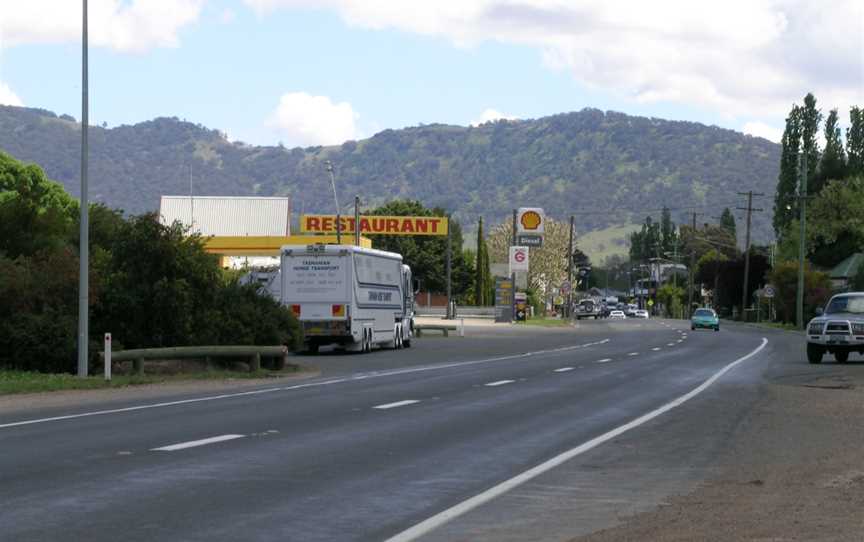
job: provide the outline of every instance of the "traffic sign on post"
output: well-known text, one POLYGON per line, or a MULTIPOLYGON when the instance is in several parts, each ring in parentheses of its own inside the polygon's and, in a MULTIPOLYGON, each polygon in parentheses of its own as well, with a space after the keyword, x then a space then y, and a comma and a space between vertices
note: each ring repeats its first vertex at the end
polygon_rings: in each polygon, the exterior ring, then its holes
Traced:
POLYGON ((561 283, 560 289, 561 295, 566 296, 571 292, 572 286, 571 282, 566 280, 561 283))
POLYGON ((523 246, 511 246, 509 250, 509 262, 511 273, 517 271, 529 271, 529 247, 523 246))

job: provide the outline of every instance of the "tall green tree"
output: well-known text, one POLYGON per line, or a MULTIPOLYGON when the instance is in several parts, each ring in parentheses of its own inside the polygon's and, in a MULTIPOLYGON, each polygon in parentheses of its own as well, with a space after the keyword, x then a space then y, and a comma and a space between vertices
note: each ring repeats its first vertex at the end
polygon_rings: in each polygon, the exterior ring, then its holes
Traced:
POLYGON ((786 231, 789 224, 797 213, 798 202, 795 196, 798 184, 799 170, 799 160, 798 156, 801 146, 801 108, 794 104, 786 120, 786 125, 781 140, 781 152, 780 167, 774 205, 773 225, 776 237, 781 238, 786 231))
POLYGON ((864 108, 853 106, 850 110, 850 125, 846 132, 846 145, 848 161, 847 164, 848 174, 853 176, 858 175, 864 176, 864 108))
POLYGON ((837 109, 832 109, 826 119, 824 130, 826 144, 822 155, 818 173, 816 186, 823 186, 828 180, 839 180, 844 178, 846 173, 846 162, 845 153, 841 136, 841 130, 838 124, 839 121, 837 109))
MULTIPOLYGON (((373 247, 380 249, 395 252, 402 255, 405 263, 412 268, 413 276, 419 280, 424 291, 442 293, 446 292, 446 253, 447 239, 443 236, 414 236, 381 235, 373 237, 373 247)), ((451 264, 451 282, 453 296, 461 296, 468 290, 473 281, 473 269, 467 265, 462 249, 463 243, 462 231, 459 223, 450 216, 449 223, 451 234, 452 257, 451 264)), ((413 216, 449 216, 443 208, 427 208, 417 200, 393 200, 367 213, 374 215, 413 216)))
POLYGON ((670 252, 675 252, 678 241, 678 237, 675 225, 671 218, 671 213, 669 209, 664 206, 661 216, 660 229, 660 242, 663 253, 670 252))
POLYGON ((476 305, 483 306, 491 304, 490 294, 491 282, 488 247, 484 236, 483 219, 481 216, 478 224, 475 266, 474 295, 476 305))
POLYGON ((733 239, 737 239, 736 222, 733 214, 727 206, 722 213, 720 219, 720 226, 724 228, 730 234, 733 239))
POLYGON ((807 157, 807 166, 808 194, 816 194, 821 190, 822 186, 817 176, 820 151, 818 146, 817 137, 822 116, 821 112, 816 106, 817 101, 811 92, 804 97, 804 105, 801 109, 801 135, 802 153, 807 157))

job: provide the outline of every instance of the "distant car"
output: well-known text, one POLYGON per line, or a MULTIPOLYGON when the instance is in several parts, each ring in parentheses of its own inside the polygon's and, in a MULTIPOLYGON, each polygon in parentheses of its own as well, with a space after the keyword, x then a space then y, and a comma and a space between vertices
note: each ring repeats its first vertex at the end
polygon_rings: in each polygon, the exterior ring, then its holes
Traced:
POLYGON ((833 296, 824 309, 817 307, 817 316, 808 323, 807 330, 807 355, 809 363, 814 364, 821 363, 822 358, 825 353, 832 353, 837 363, 845 363, 850 353, 856 351, 864 355, 864 292, 850 292, 833 296))
POLYGON ((637 309, 634 313, 634 317, 637 318, 649 319, 649 314, 647 310, 641 309, 637 309))
POLYGON ((627 317, 636 317, 636 313, 638 309, 636 305, 626 305, 623 311, 627 317))
POLYGON ((624 312, 620 310, 611 310, 609 318, 612 319, 625 319, 627 318, 624 312))
POLYGON ((696 310, 691 318, 691 330, 696 330, 697 328, 706 329, 714 329, 714 331, 719 331, 719 318, 717 314, 713 309, 707 308, 700 308, 696 310))

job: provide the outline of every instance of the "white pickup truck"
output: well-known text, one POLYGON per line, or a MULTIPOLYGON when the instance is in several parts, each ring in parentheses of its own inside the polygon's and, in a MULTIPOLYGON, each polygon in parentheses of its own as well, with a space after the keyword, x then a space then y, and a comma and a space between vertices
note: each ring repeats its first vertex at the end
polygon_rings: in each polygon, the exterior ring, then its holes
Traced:
POLYGON ((821 363, 824 353, 831 353, 839 364, 847 362, 850 353, 856 351, 864 356, 864 292, 850 292, 833 296, 824 309, 817 309, 817 316, 808 323, 807 330, 807 355, 809 363, 814 364, 821 363))
POLYGON ((377 345, 395 348, 410 347, 414 332, 414 291, 411 271, 399 254, 349 245, 286 245, 281 248, 281 302, 291 310, 302 324, 306 350, 315 353, 322 345, 335 345, 352 351, 369 352, 377 345))

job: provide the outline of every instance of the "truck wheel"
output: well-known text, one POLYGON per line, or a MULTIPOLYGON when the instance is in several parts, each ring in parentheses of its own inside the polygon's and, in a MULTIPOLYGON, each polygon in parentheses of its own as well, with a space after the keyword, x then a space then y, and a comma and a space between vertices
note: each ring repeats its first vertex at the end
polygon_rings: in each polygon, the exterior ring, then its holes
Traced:
POLYGON ((814 344, 808 343, 807 346, 807 356, 809 364, 817 364, 821 363, 824 352, 823 347, 814 344))
POLYGON ((848 361, 849 354, 849 350, 836 350, 834 353, 834 357, 837 362, 842 364, 848 361))

